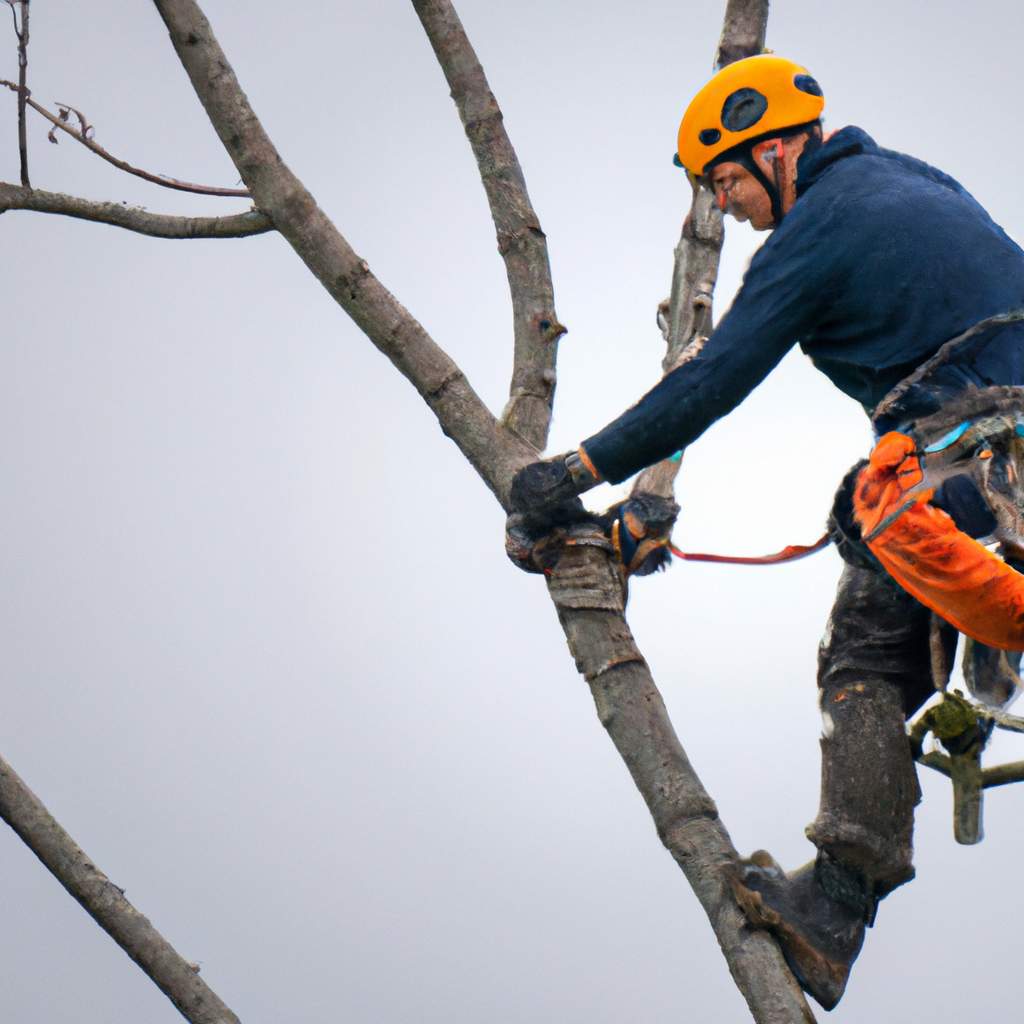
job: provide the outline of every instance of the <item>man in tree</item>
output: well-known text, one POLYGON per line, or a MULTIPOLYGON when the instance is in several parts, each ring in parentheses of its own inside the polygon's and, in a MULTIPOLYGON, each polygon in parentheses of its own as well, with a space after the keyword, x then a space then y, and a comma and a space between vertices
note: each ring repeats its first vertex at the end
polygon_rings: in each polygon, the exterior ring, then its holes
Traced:
MULTIPOLYGON (((775 229, 754 258, 732 307, 696 356, 670 374, 628 411, 567 455, 528 466, 513 481, 512 506, 536 527, 583 514, 577 495, 603 481, 618 482, 685 447, 742 401, 796 343, 839 389, 862 404, 882 438, 869 463, 859 463, 842 483, 829 526, 846 564, 821 652, 818 685, 824 723, 821 805, 806 833, 819 850, 814 862, 788 876, 763 852, 737 867, 735 891, 752 923, 774 930, 800 983, 827 1009, 838 1003, 880 899, 912 877, 913 808, 921 797, 903 721, 933 693, 933 633, 951 657, 959 629, 974 638, 977 689, 999 703, 1012 693, 1019 658, 1002 652, 1024 647, 1024 577, 1013 567, 1024 552, 1024 306, 1024 254, 955 180, 920 161, 881 148, 860 128, 847 127, 824 139, 821 124, 823 93, 807 69, 771 54, 734 62, 715 75, 690 103, 679 130, 678 161, 697 183, 712 190, 721 209, 758 230, 775 229), (1000 541, 1004 560, 974 539, 1000 541)), ((619 532, 643 537, 642 517, 620 517, 619 532)))

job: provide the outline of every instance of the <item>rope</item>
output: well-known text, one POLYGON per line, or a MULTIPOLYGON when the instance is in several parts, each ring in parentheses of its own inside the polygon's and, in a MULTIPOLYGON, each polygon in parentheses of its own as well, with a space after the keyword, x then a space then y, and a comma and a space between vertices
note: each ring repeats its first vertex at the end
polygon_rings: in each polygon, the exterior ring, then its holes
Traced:
POLYGON ((770 565, 781 564, 805 558, 825 548, 832 540, 827 532, 811 545, 790 545, 776 553, 759 556, 733 556, 705 553, 684 552, 669 542, 668 547, 674 556, 683 561, 705 562, 721 564, 752 565, 770 565))

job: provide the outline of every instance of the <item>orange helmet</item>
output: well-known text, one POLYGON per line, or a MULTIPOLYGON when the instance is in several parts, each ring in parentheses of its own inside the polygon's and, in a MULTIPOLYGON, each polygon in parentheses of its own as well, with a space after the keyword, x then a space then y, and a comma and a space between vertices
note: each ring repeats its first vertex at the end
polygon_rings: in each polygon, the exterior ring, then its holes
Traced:
POLYGON ((738 60, 722 69, 694 96, 683 117, 678 134, 678 161, 693 176, 700 177, 711 165, 737 146, 770 137, 774 133, 813 123, 820 118, 825 102, 820 86, 805 68, 787 59, 769 53, 738 60))

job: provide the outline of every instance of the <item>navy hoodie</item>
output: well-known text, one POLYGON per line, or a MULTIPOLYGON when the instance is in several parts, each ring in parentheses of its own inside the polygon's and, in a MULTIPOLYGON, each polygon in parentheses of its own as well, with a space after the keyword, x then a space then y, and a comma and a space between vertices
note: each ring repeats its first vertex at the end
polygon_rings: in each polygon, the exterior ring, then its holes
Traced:
MULTIPOLYGON (((603 477, 615 483, 687 446, 717 420, 736 407, 796 343, 839 389, 862 404, 869 415, 885 394, 947 341, 988 316, 1024 307, 1024 253, 955 180, 919 160, 878 147, 862 129, 848 126, 797 163, 797 201, 752 260, 734 302, 696 358, 669 374, 632 408, 583 444, 603 477)), ((908 397, 903 408, 912 415, 934 412, 942 397, 972 385, 1024 385, 1024 325, 1015 324, 984 334, 908 397)))

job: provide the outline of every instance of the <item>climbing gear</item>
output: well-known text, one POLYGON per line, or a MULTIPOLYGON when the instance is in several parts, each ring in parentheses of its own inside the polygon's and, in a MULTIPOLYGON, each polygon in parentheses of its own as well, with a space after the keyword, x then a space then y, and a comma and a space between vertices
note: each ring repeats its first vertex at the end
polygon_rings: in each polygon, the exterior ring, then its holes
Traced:
POLYGON ((895 430, 883 435, 858 476, 853 496, 854 515, 868 548, 900 586, 959 630, 986 645, 1007 650, 1024 650, 1024 575, 963 530, 947 512, 935 506, 943 492, 977 509, 980 499, 991 511, 992 537, 1003 542, 1009 554, 1024 547, 1020 473, 1024 465, 1024 405, 962 421, 933 442, 919 446, 913 437, 895 430))
POLYGON ((821 852, 816 859, 788 877, 767 851, 758 851, 749 858, 733 866, 730 881, 735 898, 752 926, 771 931, 778 941, 787 963, 803 989, 811 995, 827 1010, 834 1009, 844 993, 852 965, 862 948, 866 927, 873 918, 876 900, 868 891, 863 877, 821 852))
POLYGON ((626 576, 637 575, 642 576, 664 570, 671 563, 671 551, 670 535, 680 508, 670 499, 647 493, 639 493, 611 507, 605 514, 609 521, 609 533, 612 545, 626 576))
POLYGON ((776 55, 764 54, 737 61, 720 70, 695 96, 685 112, 679 129, 676 162, 685 169, 695 187, 711 167, 723 161, 737 162, 750 171, 771 198, 774 223, 782 220, 781 191, 778 171, 782 156, 781 145, 776 149, 774 182, 769 179, 752 155, 752 149, 757 143, 776 136, 781 138, 807 129, 819 120, 825 101, 818 82, 800 65, 776 55))

